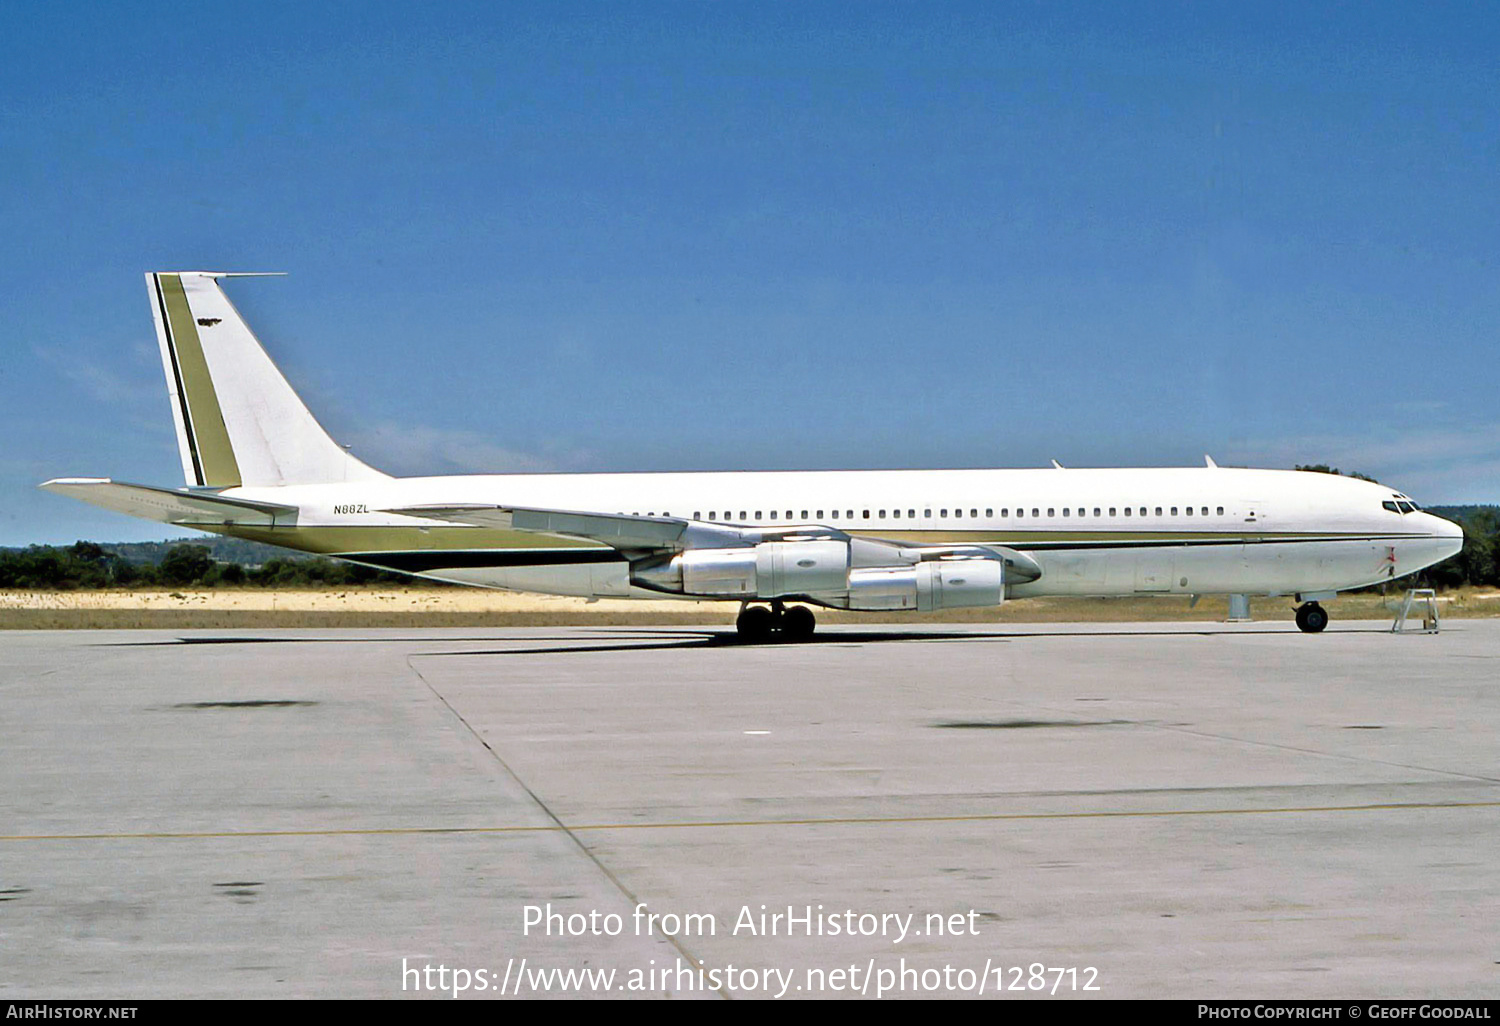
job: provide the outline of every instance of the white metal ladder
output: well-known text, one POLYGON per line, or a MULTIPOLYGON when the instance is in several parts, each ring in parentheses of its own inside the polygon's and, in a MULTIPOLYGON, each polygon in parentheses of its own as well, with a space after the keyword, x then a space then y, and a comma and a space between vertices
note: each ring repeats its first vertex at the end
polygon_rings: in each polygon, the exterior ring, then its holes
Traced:
POLYGON ((1422 613, 1422 627, 1420 633, 1438 633, 1440 628, 1438 606, 1434 589, 1408 589, 1391 628, 1392 633, 1409 632, 1406 627, 1406 622, 1410 618, 1414 604, 1424 601, 1426 609, 1422 613))

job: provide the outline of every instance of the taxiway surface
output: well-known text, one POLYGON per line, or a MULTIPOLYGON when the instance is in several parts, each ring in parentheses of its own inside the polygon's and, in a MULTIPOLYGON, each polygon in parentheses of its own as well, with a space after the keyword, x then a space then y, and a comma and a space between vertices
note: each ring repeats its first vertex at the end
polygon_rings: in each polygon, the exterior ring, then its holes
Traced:
POLYGON ((909 968, 894 995, 920 993, 947 966, 948 981, 1030 986, 1033 966, 1096 971, 1100 995, 1120 997, 1493 997, 1500 992, 1500 621, 1465 620, 1434 636, 1390 636, 1379 623, 1336 623, 1320 637, 1283 625, 1030 625, 828 628, 810 645, 738 646, 728 631, 687 628, 177 632, 7 632, 0 648, 0 997, 391 996, 426 994, 403 968, 467 969, 471 997, 540 990, 536 970, 615 969, 609 995, 646 972, 649 995, 749 996, 827 994, 909 968), (524 926, 527 906, 621 918, 619 936, 552 936, 524 926), (811 908, 822 933, 732 929, 761 913, 811 908), (639 904, 650 914, 700 915, 694 935, 640 934, 639 904), (857 930, 830 937, 830 917, 857 930))

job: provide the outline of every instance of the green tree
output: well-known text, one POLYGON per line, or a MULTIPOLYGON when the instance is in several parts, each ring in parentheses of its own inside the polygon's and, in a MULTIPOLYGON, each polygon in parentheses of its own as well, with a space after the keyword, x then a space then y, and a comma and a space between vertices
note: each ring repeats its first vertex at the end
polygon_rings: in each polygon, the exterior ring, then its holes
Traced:
POLYGON ((200 582, 214 567, 214 563, 206 547, 198 545, 179 544, 172 547, 163 558, 158 569, 161 581, 169 585, 188 585, 200 582))
POLYGON ((1312 464, 1308 465, 1294 465, 1294 470, 1346 476, 1366 481, 1378 483, 1375 478, 1358 472, 1344 472, 1327 464, 1312 464))

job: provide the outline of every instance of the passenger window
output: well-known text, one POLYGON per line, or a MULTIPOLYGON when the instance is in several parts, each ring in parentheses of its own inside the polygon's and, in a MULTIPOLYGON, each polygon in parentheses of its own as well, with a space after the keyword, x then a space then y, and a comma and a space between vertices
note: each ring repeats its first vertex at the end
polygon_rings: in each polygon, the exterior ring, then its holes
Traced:
POLYGON ((994 512, 992 508, 986 508, 985 513, 986 518, 993 518, 994 512))
POLYGON ((1124 514, 1127 518, 1132 515, 1132 508, 1126 507, 1124 510, 1124 514))
POLYGON ((1031 517, 1038 517, 1040 514, 1039 508, 1031 508, 1031 517))
POLYGON ((914 509, 910 509, 906 512, 908 512, 908 518, 916 518, 916 513, 914 509))
POLYGON ((1139 507, 1139 516, 1146 516, 1148 513, 1148 507, 1139 507))
POLYGON ((1051 508, 1049 507, 1047 511, 1048 518, 1056 516, 1055 508, 1051 508))
POLYGON ((1224 507, 1220 506, 1217 509, 1217 515, 1224 516, 1224 507))
POLYGON ((931 519, 932 515, 932 510, 929 508, 924 510, 924 517, 931 519))
POLYGON ((1155 507, 1155 515, 1159 517, 1163 515, 1163 511, 1162 507, 1155 507))
POLYGON ((978 515, 977 509, 970 509, 970 517, 976 519, 977 519, 978 515))
POLYGON ((816 517, 820 520, 824 518, 824 510, 820 509, 816 511, 816 517))
POLYGON ((839 511, 835 509, 831 511, 831 518, 835 520, 839 519, 839 511))
POLYGON ((901 519, 901 511, 898 509, 892 511, 894 519, 901 519))
POLYGON ((1171 507, 1171 516, 1178 516, 1178 507, 1171 507))
POLYGON ((887 514, 887 510, 881 509, 878 514, 879 519, 885 519, 887 514))
POLYGON ((1201 507, 1201 516, 1209 516, 1209 507, 1201 507))
POLYGON ((940 517, 945 519, 948 515, 948 509, 944 508, 940 510, 940 517))
POLYGON ((805 520, 809 519, 808 511, 804 510, 805 511, 801 511, 801 519, 805 520))
POLYGON ((773 510, 770 513, 770 517, 769 519, 773 521, 777 519, 777 511, 773 510))
POLYGON ((1117 508, 1113 507, 1109 507, 1109 516, 1113 517, 1117 516, 1117 508))
POLYGON ((1095 507, 1093 511, 1093 516, 1098 518, 1101 514, 1101 511, 1099 507, 1095 507))
POLYGON ((1185 507, 1185 513, 1187 516, 1191 516, 1195 513, 1193 507, 1185 507))
POLYGON ((1009 514, 1008 508, 1002 508, 1000 514, 1002 518, 1008 518, 1009 514))
POLYGON ((763 511, 755 511, 755 519, 759 520, 763 519, 763 511))
POLYGON ((1070 513, 1070 508, 1064 507, 1062 513, 1063 517, 1069 517, 1070 513))

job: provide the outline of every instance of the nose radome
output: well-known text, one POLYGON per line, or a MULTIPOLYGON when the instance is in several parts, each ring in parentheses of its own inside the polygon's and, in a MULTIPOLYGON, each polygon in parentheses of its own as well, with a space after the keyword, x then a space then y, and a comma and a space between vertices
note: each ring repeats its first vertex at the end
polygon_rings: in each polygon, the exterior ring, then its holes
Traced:
POLYGON ((1462 539, 1464 535, 1461 525, 1443 518, 1434 516, 1434 519, 1438 521, 1440 533, 1442 537, 1453 539, 1462 539))
POLYGON ((1432 514, 1425 514, 1430 519, 1433 536, 1441 540, 1445 558, 1456 554, 1462 549, 1464 541, 1463 527, 1456 523, 1432 514))

